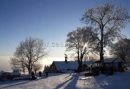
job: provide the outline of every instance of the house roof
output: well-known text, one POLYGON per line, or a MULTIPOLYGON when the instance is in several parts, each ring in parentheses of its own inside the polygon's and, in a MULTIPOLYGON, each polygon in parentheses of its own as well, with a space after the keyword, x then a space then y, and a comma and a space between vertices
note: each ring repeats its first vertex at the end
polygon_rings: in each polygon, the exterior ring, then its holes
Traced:
MULTIPOLYGON (((65 70, 69 69, 74 70, 78 68, 78 62, 76 61, 68 61, 67 63, 64 61, 53 61, 53 62, 58 70, 65 70)), ((82 63, 85 64, 89 65, 93 62, 91 61, 86 61, 82 63)))

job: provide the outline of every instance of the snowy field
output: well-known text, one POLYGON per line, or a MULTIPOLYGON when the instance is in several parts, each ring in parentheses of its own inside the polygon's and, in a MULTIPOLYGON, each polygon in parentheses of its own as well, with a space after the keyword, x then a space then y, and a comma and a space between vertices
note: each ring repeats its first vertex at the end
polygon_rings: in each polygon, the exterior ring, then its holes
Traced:
POLYGON ((128 71, 124 73, 117 73, 112 76, 108 76, 102 75, 94 77, 88 77, 80 76, 77 74, 52 74, 48 76, 50 77, 44 78, 40 78, 36 80, 28 81, 30 80, 20 80, 10 81, 0 82, 0 89, 130 89, 130 71, 128 71))

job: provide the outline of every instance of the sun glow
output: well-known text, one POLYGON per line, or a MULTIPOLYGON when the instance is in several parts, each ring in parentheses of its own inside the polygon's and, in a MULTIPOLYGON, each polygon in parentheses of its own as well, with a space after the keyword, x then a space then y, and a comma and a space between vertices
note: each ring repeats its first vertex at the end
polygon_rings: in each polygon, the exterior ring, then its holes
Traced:
POLYGON ((44 57, 46 58, 42 58, 41 63, 43 66, 43 70, 44 68, 44 66, 52 64, 53 61, 64 61, 64 57, 44 57))

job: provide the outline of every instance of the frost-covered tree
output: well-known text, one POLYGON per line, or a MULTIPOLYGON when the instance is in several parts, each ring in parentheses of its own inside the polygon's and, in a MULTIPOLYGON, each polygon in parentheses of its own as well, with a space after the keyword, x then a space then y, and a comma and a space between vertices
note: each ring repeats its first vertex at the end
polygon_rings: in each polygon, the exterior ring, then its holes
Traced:
POLYGON ((96 40, 97 34, 94 33, 96 32, 94 32, 92 27, 85 27, 81 28, 76 28, 78 29, 68 33, 66 43, 66 49, 67 51, 71 51, 73 54, 73 52, 76 53, 77 61, 78 59, 79 67, 83 68, 82 67, 82 64, 84 56, 90 52, 92 52, 94 48, 97 41, 96 40))
POLYGON ((46 51, 46 49, 44 45, 43 46, 43 41, 39 39, 35 39, 30 37, 31 38, 28 38, 24 41, 20 42, 19 46, 17 48, 15 54, 14 52, 14 56, 15 57, 11 58, 11 61, 12 65, 16 66, 14 65, 17 64, 17 66, 26 68, 28 71, 29 75, 31 75, 34 65, 44 56, 47 54, 46 51))
POLYGON ((98 45, 100 56, 100 61, 103 62, 104 58, 104 47, 111 45, 112 42, 115 38, 120 36, 120 33, 123 27, 125 27, 125 25, 128 21, 128 20, 130 17, 128 14, 128 11, 124 8, 123 7, 114 5, 110 3, 107 3, 101 6, 99 6, 95 8, 87 9, 81 20, 87 24, 85 25, 90 25, 96 29, 97 29, 98 39, 99 41, 97 47, 98 45))
POLYGON ((33 70, 35 74, 42 69, 42 64, 38 63, 35 63, 33 66, 33 70))
POLYGON ((118 43, 113 44, 113 46, 111 48, 110 53, 114 56, 121 59, 125 62, 129 59, 130 59, 130 40, 128 39, 122 39, 117 42, 118 43))

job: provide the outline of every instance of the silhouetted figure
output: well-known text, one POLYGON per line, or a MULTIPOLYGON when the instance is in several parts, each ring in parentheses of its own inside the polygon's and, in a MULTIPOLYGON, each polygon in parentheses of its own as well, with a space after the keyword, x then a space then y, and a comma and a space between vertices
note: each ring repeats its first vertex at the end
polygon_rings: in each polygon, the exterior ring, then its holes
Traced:
POLYGON ((43 76, 42 75, 42 72, 40 70, 39 72, 39 77, 43 76))
POLYGON ((31 74, 31 80, 35 80, 36 78, 35 74, 34 73, 33 71, 31 74))
POLYGON ((65 56, 65 63, 68 63, 68 59, 67 61, 68 58, 66 53, 65 56))
POLYGON ((48 77, 48 72, 46 72, 46 77, 48 77))

